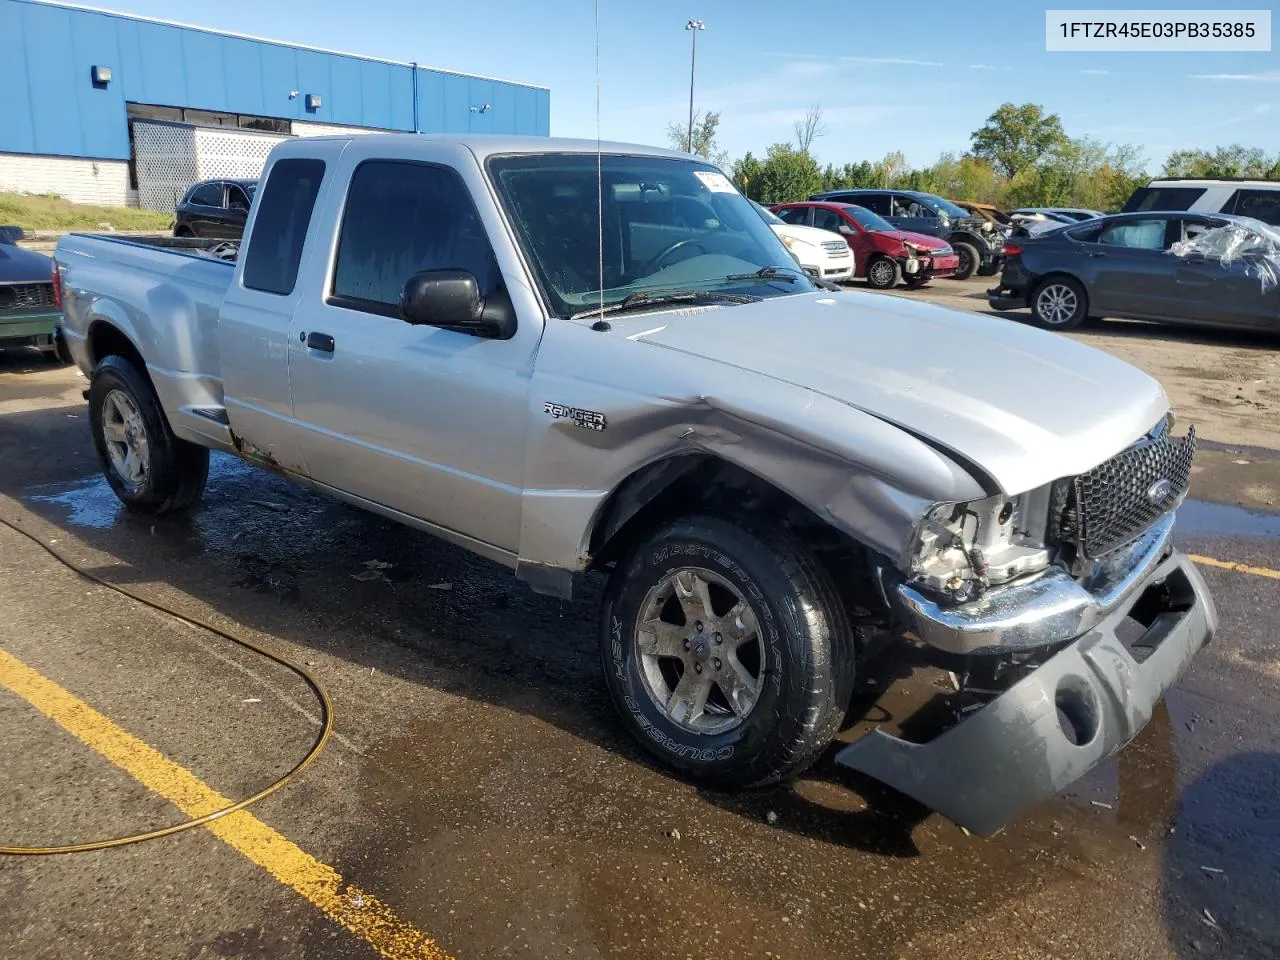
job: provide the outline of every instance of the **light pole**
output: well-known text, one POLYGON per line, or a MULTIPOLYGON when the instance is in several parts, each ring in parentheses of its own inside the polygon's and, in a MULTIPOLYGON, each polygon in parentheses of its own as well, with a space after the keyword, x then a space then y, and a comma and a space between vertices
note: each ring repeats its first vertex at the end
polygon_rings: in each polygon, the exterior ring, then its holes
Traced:
POLYGON ((691 62, 689 120, 687 140, 687 152, 692 153, 692 140, 694 117, 694 79, 696 63, 696 41, 697 33, 705 29, 705 23, 700 20, 692 19, 687 22, 685 29, 691 32, 692 43, 691 62))

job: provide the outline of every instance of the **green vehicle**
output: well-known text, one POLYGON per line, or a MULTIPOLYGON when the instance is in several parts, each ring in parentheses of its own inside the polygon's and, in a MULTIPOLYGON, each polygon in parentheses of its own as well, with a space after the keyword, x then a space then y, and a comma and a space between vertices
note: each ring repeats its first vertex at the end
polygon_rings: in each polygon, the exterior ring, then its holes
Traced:
POLYGON ((52 258, 18 247, 16 242, 23 236, 20 227, 0 227, 0 349, 32 346, 42 350, 50 360, 59 363, 69 362, 70 358, 60 332, 62 315, 60 301, 54 280, 52 258))

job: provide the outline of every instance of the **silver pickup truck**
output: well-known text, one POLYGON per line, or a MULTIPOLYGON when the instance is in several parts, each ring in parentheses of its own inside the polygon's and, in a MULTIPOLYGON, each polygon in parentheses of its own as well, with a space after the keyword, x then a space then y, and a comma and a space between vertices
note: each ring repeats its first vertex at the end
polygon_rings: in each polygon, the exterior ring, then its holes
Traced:
POLYGON ((1162 387, 1132 366, 1055 334, 901 299, 818 288, 798 269, 767 224, 719 170, 687 155, 627 145, 541 139, 380 135, 289 140, 270 154, 236 262, 119 239, 73 235, 57 245, 68 347, 86 375, 93 436, 107 480, 130 509, 160 513, 192 507, 206 484, 209 450, 225 451, 508 565, 536 591, 570 598, 581 575, 607 575, 599 638, 605 677, 624 724, 662 760, 700 782, 737 789, 794 776, 821 755, 843 725, 862 663, 900 649, 947 669, 956 680, 949 722, 913 741, 877 730, 842 748, 834 760, 882 780, 976 832, 989 834, 1033 802, 1048 797, 1133 738, 1216 625, 1202 577, 1170 544, 1175 511, 1188 490, 1195 433, 1176 434, 1162 387))

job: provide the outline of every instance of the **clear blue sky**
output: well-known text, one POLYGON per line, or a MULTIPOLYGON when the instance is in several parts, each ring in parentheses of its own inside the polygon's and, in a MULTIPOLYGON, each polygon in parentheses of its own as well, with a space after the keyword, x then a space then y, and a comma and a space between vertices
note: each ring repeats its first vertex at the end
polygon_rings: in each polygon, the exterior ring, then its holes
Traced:
MULTIPOLYGON (((664 144, 666 123, 687 118, 690 36, 682 27, 692 17, 707 23, 698 40, 696 106, 722 112, 721 144, 734 157, 792 137, 792 123, 815 101, 823 106, 829 133, 813 145, 821 162, 871 159, 899 149, 913 166, 931 163, 941 151, 966 149, 969 135, 1000 102, 1036 102, 1060 114, 1068 134, 1140 145, 1154 170, 1172 149, 1239 142, 1280 152, 1280 53, 1047 53, 1044 49, 1044 9, 1073 5, 1022 0, 812 3, 753 0, 602 0, 600 37, 602 133, 608 139, 664 144)), ((596 126, 592 0, 323 0, 283 3, 278 0, 98 0, 89 4, 123 12, 546 85, 551 89, 552 135, 594 136, 596 126)), ((1163 0, 1160 8, 1226 6, 1222 3, 1163 0)), ((1260 8, 1271 1, 1231 3, 1234 8, 1260 8)))

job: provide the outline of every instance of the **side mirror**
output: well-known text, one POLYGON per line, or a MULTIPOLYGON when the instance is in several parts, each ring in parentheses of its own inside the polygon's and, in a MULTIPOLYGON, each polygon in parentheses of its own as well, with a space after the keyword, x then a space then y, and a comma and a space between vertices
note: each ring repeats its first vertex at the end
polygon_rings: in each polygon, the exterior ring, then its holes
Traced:
POLYGON ((409 324, 433 326, 486 338, 507 339, 514 334, 516 325, 514 311, 508 297, 502 291, 486 299, 481 296, 477 279, 470 271, 454 269, 438 269, 419 272, 410 277, 402 291, 400 305, 400 318, 409 324))
POLYGON ((838 232, 844 235, 850 236, 855 234, 854 228, 850 225, 846 223, 841 223, 838 228, 838 232))

